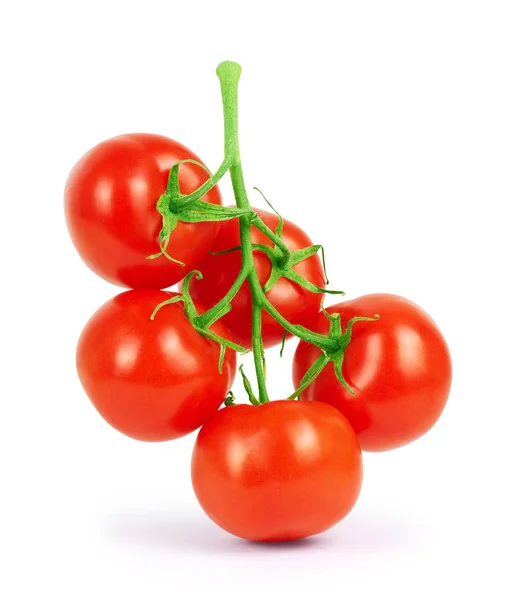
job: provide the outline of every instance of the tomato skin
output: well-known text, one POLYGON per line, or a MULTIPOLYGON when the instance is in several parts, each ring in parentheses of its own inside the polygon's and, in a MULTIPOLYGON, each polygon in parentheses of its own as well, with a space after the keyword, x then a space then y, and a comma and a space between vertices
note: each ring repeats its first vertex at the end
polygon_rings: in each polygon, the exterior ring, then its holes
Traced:
MULTIPOLYGON (((420 437, 434 425, 444 409, 450 390, 452 375, 451 359, 446 342, 434 321, 417 305, 401 297, 388 294, 370 294, 326 308, 329 313, 340 313, 343 329, 351 317, 380 315, 377 322, 358 322, 354 325, 352 340, 345 353, 343 372, 346 381, 356 393, 354 397, 338 382, 330 362, 312 384, 301 395, 301 399, 318 400, 329 404, 340 410, 352 424, 363 450, 380 451, 400 447, 420 437)), ((300 341, 296 351, 293 364, 293 380, 296 388, 307 370, 319 355, 319 350, 307 343, 300 341)), ((324 333, 328 330, 329 322, 321 313, 315 324, 315 330, 324 333)))
MULTIPOLYGON (((218 372, 219 345, 196 332, 186 318, 181 302, 162 307, 151 322, 150 317, 155 307, 176 294, 157 290, 131 290, 115 296, 98 309, 85 326, 78 343, 76 359, 78 373, 84 389, 97 410, 109 424, 127 436, 144 441, 164 441, 180 437, 196 429, 213 416, 223 401, 235 377, 236 357, 234 350, 227 350, 222 374, 218 372)), ((229 332, 220 324, 211 329, 223 337, 229 337, 229 332)))
POLYGON ((236 405, 220 410, 200 431, 196 440, 192 458, 192 482, 198 500, 204 510, 213 521, 231 534, 250 540, 279 542, 299 539, 325 531, 346 516, 357 500, 362 482, 362 459, 359 444, 351 427, 341 414, 325 404, 304 401, 280 400, 258 406, 236 405))
MULTIPOLYGON (((179 224, 171 235, 168 252, 171 256, 185 263, 185 268, 163 257, 147 261, 147 256, 159 253, 159 234, 163 219, 156 209, 157 199, 165 192, 170 169, 179 160, 190 158, 201 162, 199 158, 186 147, 171 139, 159 135, 138 133, 118 136, 102 142, 85 154, 72 169, 65 187, 65 212, 67 224, 73 243, 84 262, 98 275, 116 285, 133 288, 166 288, 178 282, 206 254, 218 231, 218 223, 179 224)), ((208 176, 204 170, 194 164, 182 164, 178 170, 182 194, 191 193, 207 180, 208 176)), ((203 199, 221 205, 220 193, 216 185, 203 199)))
MULTIPOLYGON (((242 267, 242 258, 239 250, 228 254, 218 255, 207 255, 196 268, 204 275, 202 280, 192 279, 190 286, 191 297, 209 309, 227 294, 242 267)), ((285 278, 281 278, 267 294, 267 298, 284 317, 294 324, 306 325, 318 314, 323 294, 316 294, 285 278)), ((245 282, 232 302, 232 310, 221 319, 231 332, 233 340, 240 345, 251 348, 252 344, 251 335, 252 318, 251 309, 251 294, 248 282, 245 282)), ((219 252, 240 245, 239 223, 235 220, 223 222, 215 241, 210 251, 219 252)), ((295 271, 319 287, 325 287, 325 279, 319 253, 294 266, 295 271)), ((284 220, 283 239, 290 251, 312 246, 312 242, 305 232, 290 221, 284 220)), ((268 348, 282 342, 283 329, 265 310, 262 314, 262 330, 264 347, 268 348)), ((263 252, 255 250, 253 254, 256 270, 262 287, 268 281, 271 271, 271 262, 263 252)), ((255 208, 256 212, 270 229, 275 232, 279 219, 277 215, 255 208)), ((263 233, 252 226, 252 243, 273 245, 263 233)))

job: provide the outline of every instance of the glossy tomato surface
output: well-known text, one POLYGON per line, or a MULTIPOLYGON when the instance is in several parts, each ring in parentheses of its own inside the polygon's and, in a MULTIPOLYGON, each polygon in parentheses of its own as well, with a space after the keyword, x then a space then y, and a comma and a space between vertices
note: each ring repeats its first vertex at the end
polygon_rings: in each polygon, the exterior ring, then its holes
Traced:
POLYGON ((192 481, 197 498, 207 515, 222 528, 239 537, 256 541, 288 541, 302 538, 323 532, 345 517, 354 505, 359 494, 362 480, 362 461, 360 447, 351 426, 338 411, 322 403, 300 401, 282 400, 269 402, 260 406, 236 405, 222 409, 199 431, 192 457, 192 481))
MULTIPOLYGON (((207 308, 213 306, 229 291, 241 268, 242 262, 240 250, 229 254, 217 255, 207 255, 196 268, 203 273, 203 280, 193 279, 190 286, 191 296, 207 308)), ((281 278, 266 296, 276 309, 293 324, 306 325, 318 315, 323 294, 316 294, 285 278, 281 278)), ((232 310, 221 319, 231 332, 234 341, 246 347, 251 347, 251 295, 248 283, 245 282, 232 302, 232 310)), ((240 244, 239 223, 235 220, 223 222, 211 251, 218 252, 236 247, 240 244)), ((296 272, 319 287, 325 287, 325 280, 319 253, 294 266, 296 272)), ((302 229, 285 219, 283 230, 283 240, 290 250, 301 249, 312 245, 312 241, 302 229)), ((270 347, 282 341, 283 329, 273 318, 264 311, 262 317, 262 328, 264 347, 270 347)), ((271 271, 271 261, 262 251, 254 250, 255 268, 262 286, 268 281, 271 271)), ((275 233, 279 219, 277 215, 258 209, 254 209, 268 227, 275 233)), ((262 232, 252 227, 252 243, 273 245, 262 232)))
MULTIPOLYGON (((452 374, 451 358, 444 338, 434 321, 417 305, 401 297, 387 294, 371 294, 329 307, 327 312, 340 314, 343 328, 351 317, 380 315, 380 320, 373 322, 359 322, 354 325, 352 340, 345 353, 343 372, 346 381, 355 392, 354 397, 336 380, 332 364, 328 364, 315 381, 302 394, 300 398, 325 402, 339 409, 348 419, 356 432, 363 449, 375 451, 386 450, 405 445, 426 433, 435 423, 444 409, 450 390, 452 374)), ((300 342, 295 353, 293 368, 294 385, 297 387, 306 371, 319 356, 319 351, 308 343, 300 342)), ((322 314, 316 319, 315 330, 324 333, 328 330, 329 321, 322 314)))
MULTIPOLYGON (((95 407, 108 423, 127 436, 143 441, 162 441, 180 437, 196 429, 213 416, 225 398, 235 375, 236 357, 232 350, 227 351, 222 375, 218 372, 219 346, 196 332, 188 321, 181 302, 162 307, 151 322, 150 317, 156 305, 175 295, 164 291, 139 289, 121 293, 104 304, 89 320, 80 337, 77 349, 77 369, 82 385, 95 407)), ((211 329, 225 338, 230 334, 220 323, 211 329)))
MULTIPOLYGON (((170 169, 177 161, 189 158, 200 161, 198 157, 186 147, 171 139, 153 134, 128 134, 109 139, 97 145, 84 155, 73 168, 68 178, 65 190, 65 212, 68 229, 74 244, 84 262, 98 275, 116 285, 134 288, 166 288, 178 282, 207 253, 219 227, 216 223, 179 224, 171 236, 167 253, 186 264, 184 268, 162 256, 154 260, 147 260, 147 256, 159 253, 159 234, 163 220, 156 209, 157 200, 165 192, 170 169)), ((178 170, 182 194, 191 193, 207 180, 206 172, 194 164, 182 164, 178 170)), ((217 204, 222 203, 219 191, 216 186, 202 199, 217 204)))

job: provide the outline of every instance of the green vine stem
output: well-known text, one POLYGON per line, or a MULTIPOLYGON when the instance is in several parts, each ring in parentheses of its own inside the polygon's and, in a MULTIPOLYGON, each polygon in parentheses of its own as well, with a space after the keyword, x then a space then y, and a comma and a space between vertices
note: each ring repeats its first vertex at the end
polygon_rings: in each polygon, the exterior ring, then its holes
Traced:
MULTIPOLYGON (((230 175, 236 202, 238 208, 250 208, 241 165, 238 131, 238 85, 241 69, 238 64, 231 62, 222 62, 217 69, 217 74, 220 81, 223 105, 224 121, 225 156, 231 158, 230 175)), ((252 345, 260 403, 268 402, 269 398, 265 382, 262 329, 262 307, 265 296, 255 270, 251 237, 251 224, 253 219, 251 215, 241 215, 239 219, 241 245, 243 268, 246 272, 252 298, 252 345)))
MULTIPOLYGON (((332 352, 338 348, 337 343, 327 336, 316 333, 302 326, 292 324, 282 316, 266 297, 255 272, 250 228, 252 224, 271 241, 280 248, 284 263, 288 261, 291 254, 281 238, 270 229, 253 211, 239 217, 242 259, 242 268, 228 293, 214 306, 199 317, 197 321, 200 327, 208 327, 217 320, 232 300, 246 279, 249 283, 253 302, 253 316, 264 309, 290 333, 313 344, 323 350, 332 352)), ((219 65, 216 71, 220 82, 223 105, 225 152, 224 164, 230 164, 230 176, 238 209, 251 209, 245 186, 240 157, 240 150, 238 134, 238 86, 241 70, 239 64, 229 61, 225 61, 219 65)), ((259 336, 253 330, 253 352, 255 356, 255 364, 263 364, 262 356, 258 357, 254 349, 259 343, 259 336)), ((259 384, 264 388, 264 382, 260 380, 259 384)), ((257 322, 257 317, 252 321, 257 322)), ((257 372, 262 372, 261 367, 257 372)))
MULTIPOLYGON (((323 354, 310 369, 291 398, 296 398, 318 375, 328 362, 333 362, 338 379, 348 388, 341 372, 344 351, 350 340, 353 322, 365 318, 352 318, 343 334, 338 316, 331 316, 331 326, 328 336, 314 332, 300 325, 293 324, 283 317, 267 298, 266 293, 279 277, 285 277, 314 292, 343 293, 319 288, 293 271, 294 265, 321 250, 323 255, 323 248, 319 245, 291 252, 282 239, 283 218, 274 232, 268 227, 250 206, 243 175, 240 153, 238 126, 238 87, 241 71, 240 64, 226 60, 217 67, 217 75, 220 81, 224 122, 224 159, 216 173, 191 194, 181 196, 178 181, 178 163, 170 172, 167 191, 158 201, 158 209, 163 218, 161 254, 166 254, 169 236, 178 221, 191 222, 239 219, 240 245, 225 252, 240 251, 242 255, 242 267, 230 290, 218 303, 199 316, 189 292, 189 282, 192 277, 201 278, 201 273, 194 271, 185 276, 181 296, 164 302, 153 312, 152 319, 162 305, 177 301, 183 301, 187 316, 197 331, 221 344, 220 369, 226 347, 242 352, 247 350, 212 333, 209 328, 231 309, 231 302, 243 284, 247 281, 250 287, 252 302, 252 346, 258 389, 258 399, 254 395, 242 368, 241 375, 251 403, 262 404, 269 401, 265 380, 265 361, 262 334, 262 312, 265 311, 285 329, 283 343, 287 332, 316 346, 323 354), (229 171, 237 208, 233 209, 211 205, 201 200, 202 196, 212 189, 227 172, 229 171), (255 267, 253 252, 255 248, 263 251, 271 258, 273 269, 267 289, 262 288, 255 267), (275 247, 253 245, 251 238, 251 227, 257 227, 275 247)), ((233 395, 226 399, 230 405, 233 401, 233 395)))

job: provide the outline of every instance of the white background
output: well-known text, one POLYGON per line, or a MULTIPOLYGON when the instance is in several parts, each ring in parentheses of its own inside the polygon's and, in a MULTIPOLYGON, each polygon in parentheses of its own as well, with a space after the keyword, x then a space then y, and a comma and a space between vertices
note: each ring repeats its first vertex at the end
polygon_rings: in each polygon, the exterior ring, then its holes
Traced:
MULTIPOLYGON (((356 599, 461 598, 469 591, 477 598, 507 599, 508 470, 507 465, 509 324, 507 203, 509 199, 509 5, 504 1, 367 1, 359 2, 121 1, 55 2, 4 2, 0 11, 1 103, 0 121, 1 399, 0 594, 2 598, 142 599, 210 597, 232 598, 323 597, 356 599), (224 58, 241 62, 241 140, 247 183, 260 186, 276 207, 327 246, 330 280, 353 297, 368 292, 394 292, 415 300, 436 319, 449 342, 454 364, 453 391, 443 417, 433 431, 411 446, 390 453, 365 456, 365 484, 352 515, 331 531, 303 543, 271 546, 247 544, 221 531, 200 511, 190 485, 189 462, 194 436, 167 444, 147 445, 124 438, 102 422, 81 390, 74 368, 74 346, 85 320, 118 290, 98 279, 81 262, 66 236, 61 197, 69 168, 89 147, 109 136, 138 130, 166 134, 193 148, 212 168, 218 166, 222 155, 222 124, 215 66, 224 58)), ((282 363, 274 351, 269 355, 270 388, 275 398, 290 392, 291 345, 282 363)))

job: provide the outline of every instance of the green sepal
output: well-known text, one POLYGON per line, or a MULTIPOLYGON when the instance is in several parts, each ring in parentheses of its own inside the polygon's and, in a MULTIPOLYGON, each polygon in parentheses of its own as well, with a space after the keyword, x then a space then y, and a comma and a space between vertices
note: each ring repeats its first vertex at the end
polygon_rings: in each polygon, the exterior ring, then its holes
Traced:
MULTIPOLYGON (((265 244, 261 244, 253 243, 252 246, 253 250, 257 250, 263 252, 268 256, 271 261, 275 261, 277 258, 275 252, 273 248, 265 244)), ((209 255, 216 256, 227 254, 238 251, 242 251, 242 246, 239 245, 222 251, 213 252, 209 252, 209 255)))
POLYGON ((283 356, 284 349, 286 340, 287 334, 288 333, 286 329, 284 329, 283 332, 281 345, 280 350, 280 358, 284 357, 283 356))
MULTIPOLYGON (((201 272, 197 270, 192 270, 185 276, 182 284, 181 297, 183 299, 186 313, 188 319, 196 331, 205 337, 216 342, 221 346, 224 346, 240 353, 245 353, 249 351, 248 349, 214 333, 209 329, 198 326, 197 323, 199 316, 189 291, 190 280, 194 277, 199 280, 203 279, 203 276, 201 272)), ((229 307, 225 307, 222 316, 232 308, 229 307)))
POLYGON ((162 307, 184 300, 182 296, 176 296, 174 297, 169 299, 162 302, 156 306, 153 312, 150 317, 150 320, 154 320, 157 313, 162 307))
POLYGON ((319 357, 309 368, 302 378, 300 383, 298 387, 287 399, 299 399, 301 394, 319 375, 325 367, 331 360, 326 353, 322 353, 319 357))
POLYGON ((334 372, 337 379, 353 397, 355 393, 345 380, 342 370, 344 358, 344 348, 333 361, 334 368, 334 372))
POLYGON ((238 251, 239 251, 243 248, 241 246, 237 246, 223 251, 219 251, 215 252, 209 251, 208 255, 214 256, 218 256, 227 254, 232 253, 238 251))
POLYGON ((179 168, 181 164, 188 163, 193 164, 200 167, 207 173, 209 177, 212 177, 212 174, 208 168, 203 164, 193 159, 183 159, 174 164, 171 169, 168 179, 167 187, 166 191, 168 195, 172 200, 180 197, 180 186, 178 174, 179 174, 179 168))
POLYGON ((199 211, 205 211, 216 214, 226 213, 239 216, 252 213, 254 211, 250 208, 227 207, 200 200, 199 200, 194 203, 192 208, 199 211))
POLYGON ((202 164, 192 159, 185 159, 175 164, 170 171, 166 192, 160 196, 156 204, 156 209, 162 216, 162 225, 159 235, 160 252, 146 257, 152 261, 162 256, 182 266, 186 264, 169 255, 167 249, 171 234, 180 222, 190 223, 207 222, 216 222, 230 220, 248 214, 254 213, 251 208, 234 208, 217 205, 198 199, 185 209, 175 210, 181 196, 179 180, 179 166, 184 163, 191 163, 201 167, 210 175, 210 171, 202 164))
POLYGON ((267 293, 271 290, 283 275, 281 269, 273 261, 272 265, 272 269, 269 278, 263 287, 263 292, 267 293))
POLYGON ((232 391, 229 391, 224 401, 224 404, 226 407, 234 405, 235 401, 235 397, 232 391))
POLYGON ((289 260, 284 264, 280 266, 279 261, 281 255, 277 247, 272 248, 266 247, 271 251, 263 250, 269 257, 272 263, 272 269, 268 280, 263 288, 265 293, 269 292, 279 280, 282 277, 292 281, 307 290, 313 293, 324 293, 344 295, 344 291, 332 290, 318 286, 309 281, 293 270, 293 266, 309 258, 315 254, 322 248, 320 244, 302 249, 291 252, 289 260))
POLYGON ((322 300, 322 310, 324 314, 330 322, 329 339, 337 341, 337 349, 332 352, 324 351, 314 363, 309 368, 301 380, 298 387, 288 398, 291 399, 299 398, 301 393, 316 379, 328 363, 332 362, 336 378, 351 395, 355 396, 355 392, 346 381, 343 374, 343 365, 345 353, 352 338, 353 325, 357 322, 362 321, 375 321, 379 319, 379 314, 372 317, 354 317, 349 320, 344 334, 341 329, 341 317, 339 313, 329 313, 323 306, 322 300))
POLYGON ((376 321, 380 319, 380 315, 376 314, 372 317, 366 317, 360 316, 351 318, 348 322, 344 333, 346 344, 347 344, 351 341, 353 326, 356 322, 369 321, 376 321))
POLYGON ((259 192, 262 197, 275 214, 279 217, 278 224, 275 231, 276 236, 282 239, 282 235, 284 223, 284 220, 282 216, 274 207, 268 200, 261 190, 255 186, 253 189, 259 192))
POLYGON ((222 344, 220 344, 220 353, 218 366, 218 370, 221 375, 223 372, 223 368, 225 357, 226 351, 226 347, 222 344))
POLYGON ((167 208, 169 197, 164 193, 159 199, 157 205, 157 209, 162 216, 163 225, 159 233, 159 238, 160 252, 146 257, 149 260, 153 260, 163 256, 169 260, 178 264, 185 267, 185 263, 176 259, 168 254, 167 249, 170 240, 171 234, 175 229, 178 223, 178 217, 167 208))
POLYGON ((211 340, 216 342, 240 353, 246 353, 250 351, 246 348, 229 340, 211 332, 210 330, 196 327, 193 322, 193 326, 197 332, 211 340))
POLYGON ((303 261, 317 253, 320 249, 322 245, 314 245, 302 249, 296 250, 291 252, 290 258, 287 264, 293 266, 303 261))
POLYGON ((191 209, 187 209, 176 213, 177 221, 188 223, 225 221, 238 218, 241 216, 251 213, 251 209, 242 209, 223 207, 219 210, 209 210, 209 204, 204 202, 205 207, 199 209, 196 209, 194 205, 191 209))
POLYGON ((176 163, 171 169, 169 174, 167 186, 166 193, 170 199, 180 198, 180 192, 179 171, 180 163, 176 163))
POLYGON ((343 295, 346 293, 344 291, 332 290, 318 286, 312 283, 294 271, 290 268, 288 269, 282 269, 282 276, 296 283, 305 289, 314 293, 326 293, 334 295, 343 295))
POLYGON ((240 365, 239 369, 243 382, 244 388, 252 405, 256 406, 260 405, 260 401, 256 398, 253 392, 251 384, 249 380, 245 374, 243 369, 243 365, 240 365))

